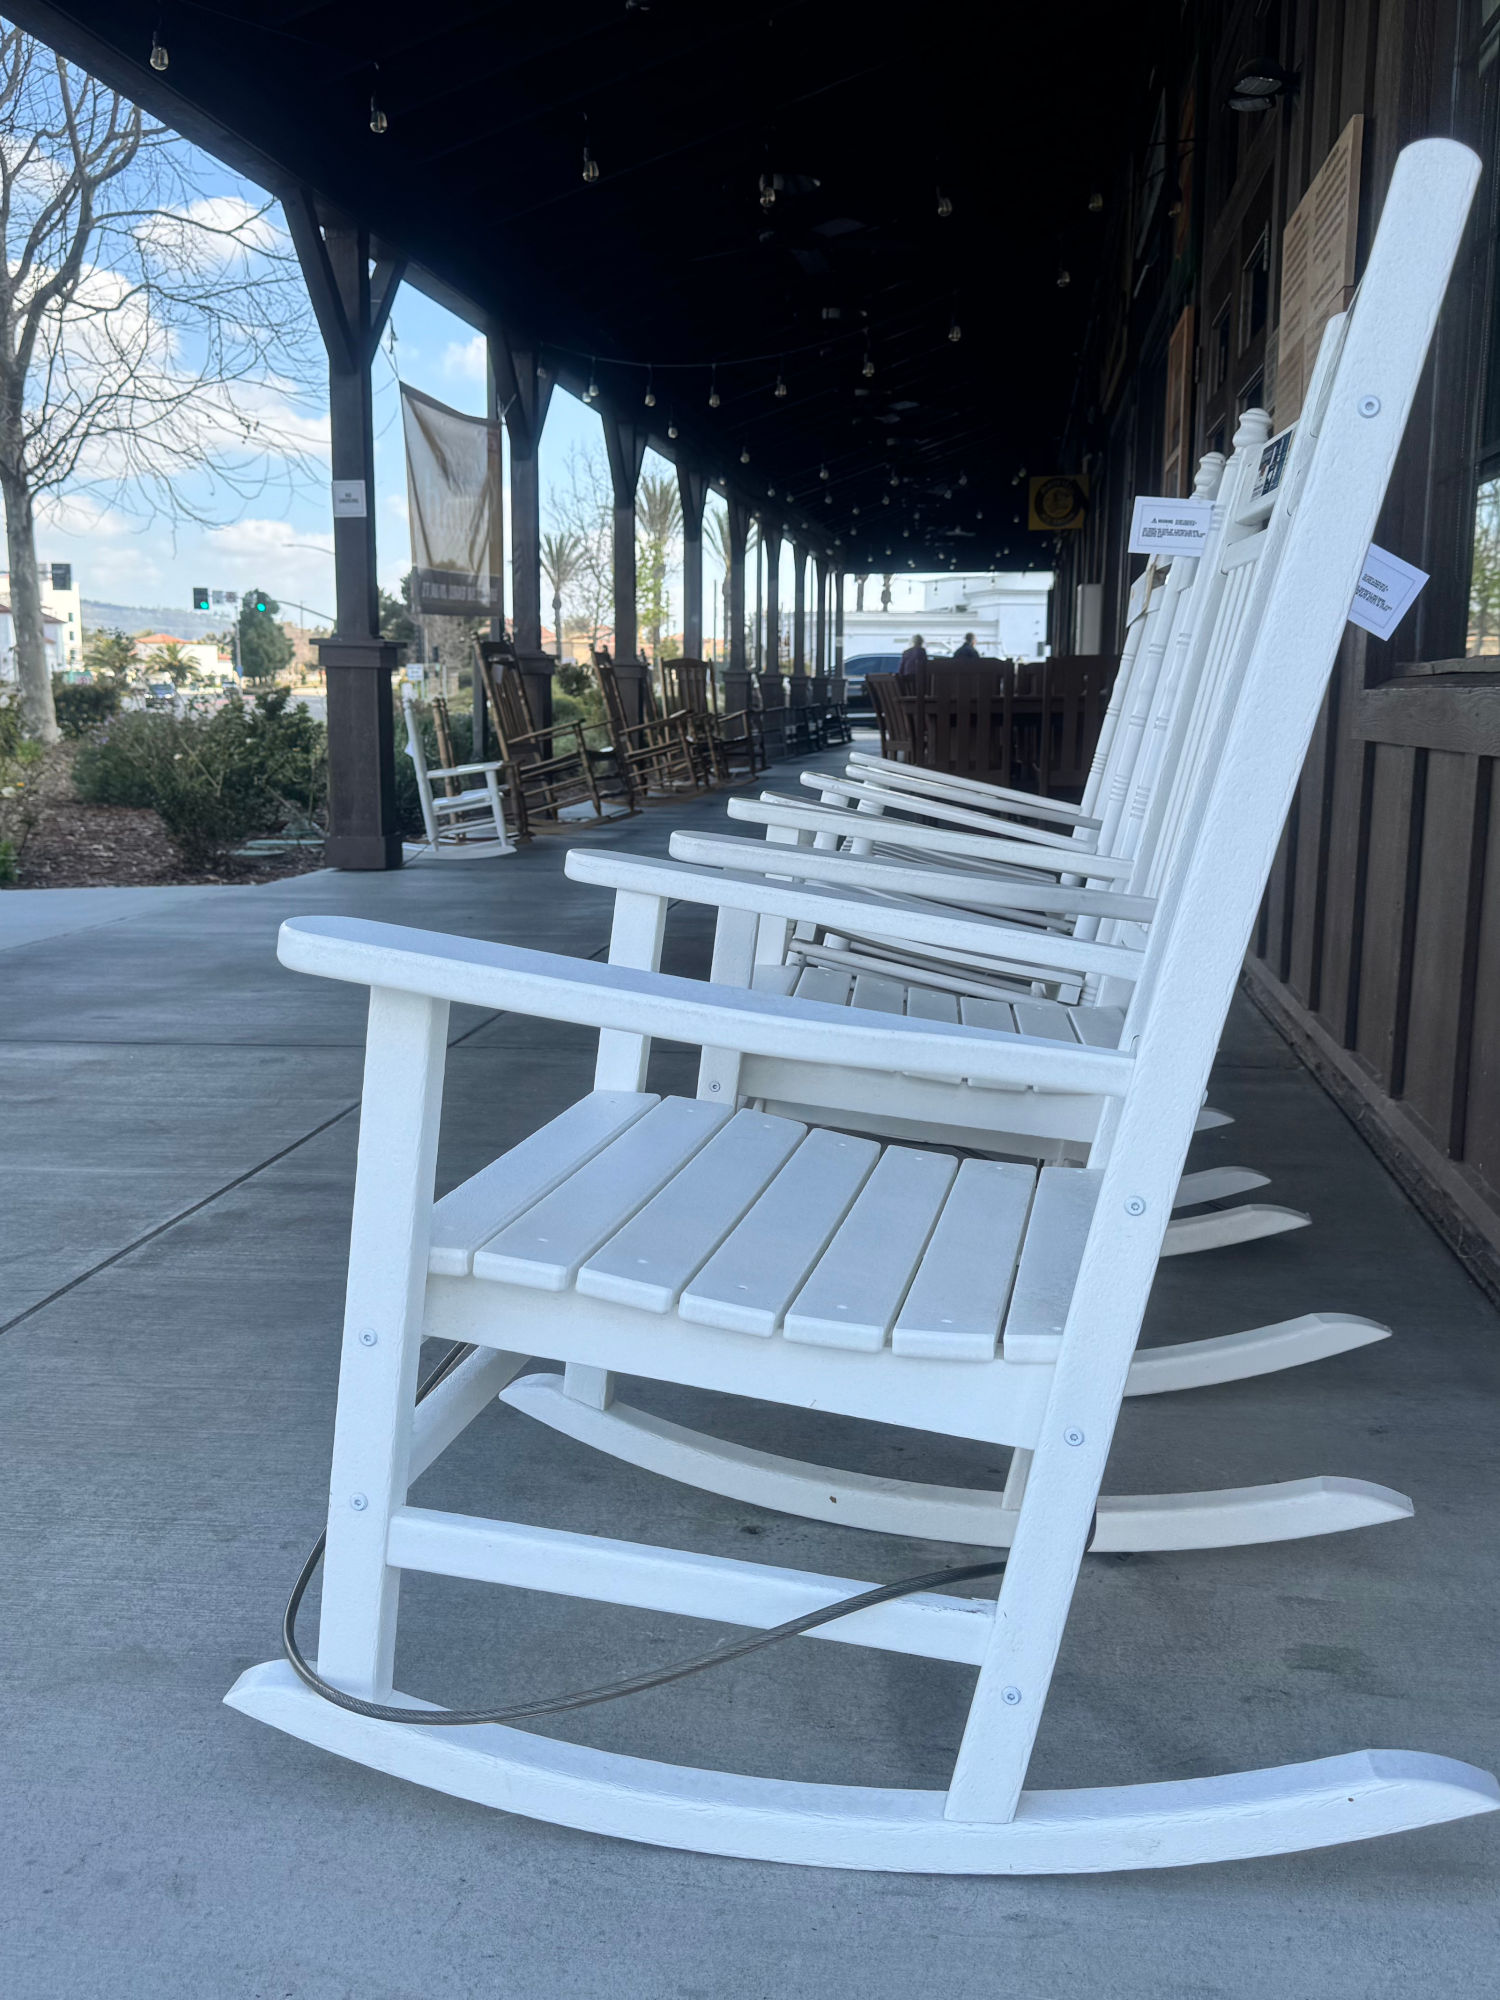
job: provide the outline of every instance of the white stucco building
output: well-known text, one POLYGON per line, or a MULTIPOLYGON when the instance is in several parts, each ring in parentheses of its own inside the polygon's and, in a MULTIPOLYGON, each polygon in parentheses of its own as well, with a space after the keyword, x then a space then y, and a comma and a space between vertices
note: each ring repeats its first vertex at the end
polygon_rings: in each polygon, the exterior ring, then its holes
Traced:
POLYGON ((863 654, 901 653, 920 632, 929 656, 949 655, 971 631, 978 651, 983 657, 1035 659, 1045 655, 1048 602, 1053 579, 1050 572, 973 572, 924 577, 892 577, 890 610, 881 609, 882 577, 873 573, 864 580, 864 609, 857 610, 858 587, 853 577, 846 578, 844 655, 847 660, 863 654))
MULTIPOLYGON (((67 588, 56 587, 53 582, 54 566, 42 561, 38 566, 44 620, 56 620, 56 634, 49 628, 47 632, 48 659, 54 670, 81 666, 83 638, 80 590, 72 564, 55 566, 67 572, 67 588), (51 651, 55 635, 57 649, 56 657, 51 651)), ((13 646, 14 640, 13 634, 6 639, 5 654, 7 676, 14 676, 13 646)), ((0 571, 0 597, 8 606, 10 598, 10 580, 8 572, 0 571)))
MULTIPOLYGON (((14 622, 6 586, 8 579, 0 578, 0 681, 15 682, 17 673, 14 622)), ((58 618, 44 609, 43 617, 44 649, 49 669, 54 672, 61 671, 66 662, 65 647, 65 628, 58 618)))

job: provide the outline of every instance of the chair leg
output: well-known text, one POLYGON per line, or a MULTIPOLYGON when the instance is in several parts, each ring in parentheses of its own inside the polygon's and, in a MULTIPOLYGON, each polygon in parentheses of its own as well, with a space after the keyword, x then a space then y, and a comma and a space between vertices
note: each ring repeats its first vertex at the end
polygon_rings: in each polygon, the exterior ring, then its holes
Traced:
POLYGON ((390 1516, 406 1499, 418 1368, 449 1004, 377 987, 371 993, 338 1403, 331 1474, 318 1661, 323 1678, 364 1697, 380 1699, 391 1690, 400 1573, 385 1561, 390 1516))

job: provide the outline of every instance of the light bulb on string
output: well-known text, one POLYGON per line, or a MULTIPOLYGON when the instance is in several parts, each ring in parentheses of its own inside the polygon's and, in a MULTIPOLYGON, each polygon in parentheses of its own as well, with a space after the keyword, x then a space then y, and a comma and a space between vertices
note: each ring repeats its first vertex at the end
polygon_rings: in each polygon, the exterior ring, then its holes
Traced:
POLYGON ((674 419, 668 423, 668 438, 675 441, 679 435, 679 431, 674 419))
POLYGON ((889 483, 892 488, 898 487, 900 483, 899 475, 893 470, 890 475, 889 483))
POLYGON ((739 459, 741 464, 748 464, 750 461, 750 456, 747 445, 742 445, 739 459))
POLYGON ((857 517, 860 513, 860 509, 858 505, 852 506, 852 515, 857 517))
POLYGON ((600 177, 600 169, 586 142, 582 152, 581 177, 584 183, 591 185, 597 183, 600 177))
POLYGON ((891 503, 890 496, 888 493, 882 496, 882 504, 888 507, 891 503))
POLYGON ((873 378, 875 372, 875 365, 867 349, 862 364, 861 373, 865 379, 873 378))
POLYGON ((936 195, 936 214, 943 219, 947 219, 952 216, 953 206, 951 199, 943 189, 939 188, 936 195))
POLYGON ((711 371, 711 383, 708 398, 708 406, 712 409, 719 409, 721 400, 716 384, 716 363, 711 371))
POLYGON ((828 482, 831 475, 825 463, 819 467, 819 477, 821 481, 828 482))
POLYGON ((774 206, 777 198, 776 183, 776 176, 762 173, 759 179, 759 201, 763 211, 768 213, 774 206))
POLYGON ((153 31, 149 59, 150 67, 156 72, 160 73, 167 70, 169 63, 169 56, 166 48, 159 40, 159 28, 153 31))
POLYGON ((958 487, 964 487, 968 484, 968 480, 966 472, 961 472, 957 481, 958 487))
POLYGON ((776 399, 784 399, 788 394, 788 389, 782 374, 779 369, 773 392, 776 399))
POLYGON ((373 94, 370 99, 369 124, 370 131, 377 136, 385 134, 388 128, 388 120, 386 114, 373 94))
POLYGON ((1059 269, 1056 280, 1056 284, 1059 289, 1064 289, 1070 286, 1072 281, 1070 270, 1065 267, 1059 269))
POLYGON ((600 392, 596 377, 594 362, 591 358, 589 381, 585 393, 584 401, 591 403, 597 399, 600 392))
POLYGON ((654 389, 653 371, 648 367, 648 378, 643 400, 645 408, 654 408, 657 400, 654 389))
POLYGON ((956 344, 962 340, 962 329, 955 317, 951 322, 947 337, 950 342, 956 344))

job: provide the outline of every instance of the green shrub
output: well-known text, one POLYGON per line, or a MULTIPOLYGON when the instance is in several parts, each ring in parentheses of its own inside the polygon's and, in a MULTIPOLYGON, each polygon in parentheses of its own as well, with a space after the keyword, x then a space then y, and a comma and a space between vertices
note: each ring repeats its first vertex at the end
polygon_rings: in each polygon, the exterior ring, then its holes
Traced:
POLYGON ((216 709, 191 704, 184 714, 135 710, 114 716, 79 753, 73 772, 76 795, 90 803, 155 808, 187 867, 209 868, 241 841, 279 830, 289 822, 322 824, 326 814, 326 733, 302 705, 292 709, 287 690, 272 690, 247 703, 236 697, 216 709))
POLYGON ((97 727, 119 712, 122 692, 117 684, 101 682, 69 682, 59 675, 53 675, 54 706, 58 725, 64 737, 78 739, 86 737, 97 727))

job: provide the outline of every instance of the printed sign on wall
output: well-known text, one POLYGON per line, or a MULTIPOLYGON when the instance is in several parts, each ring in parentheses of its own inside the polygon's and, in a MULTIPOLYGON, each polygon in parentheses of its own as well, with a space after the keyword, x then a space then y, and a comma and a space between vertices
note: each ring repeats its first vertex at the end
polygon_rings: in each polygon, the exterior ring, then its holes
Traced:
POLYGON ((1389 639, 1429 578, 1429 574, 1371 543, 1349 616, 1351 622, 1381 639, 1389 639))

